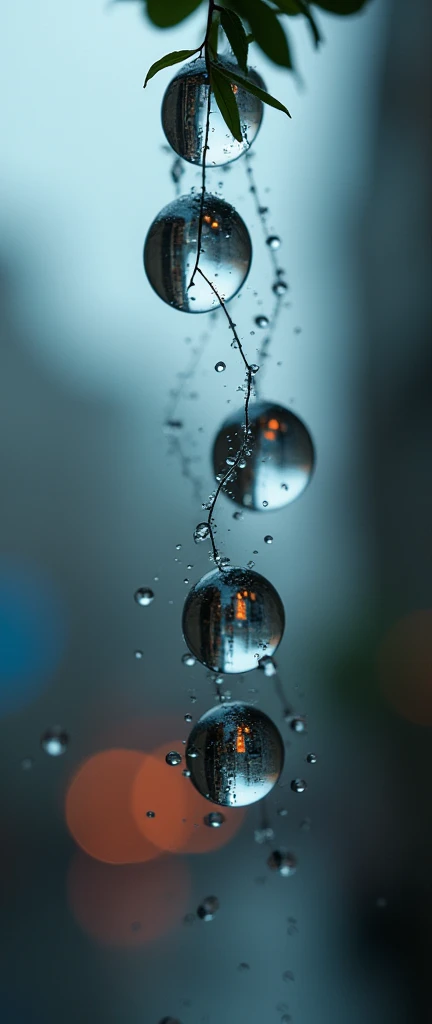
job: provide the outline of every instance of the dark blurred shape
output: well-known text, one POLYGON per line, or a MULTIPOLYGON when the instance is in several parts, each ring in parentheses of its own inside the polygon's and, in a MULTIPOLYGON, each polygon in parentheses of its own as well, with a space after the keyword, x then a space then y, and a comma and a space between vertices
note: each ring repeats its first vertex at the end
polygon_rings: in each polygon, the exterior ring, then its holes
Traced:
POLYGON ((186 758, 192 781, 198 792, 208 800, 226 807, 245 806, 262 799, 273 789, 281 774, 284 762, 284 746, 279 731, 270 718, 253 705, 236 702, 219 705, 205 713, 194 726, 189 737, 186 758))
POLYGON ((397 621, 386 635, 378 651, 377 658, 377 671, 383 694, 398 714, 417 724, 427 726, 432 726, 432 609, 416 610, 397 621))
POLYGON ((283 636, 285 621, 283 604, 276 590, 265 577, 249 569, 234 567, 221 571, 217 569, 206 574, 190 591, 184 604, 182 624, 183 632, 188 648, 202 664, 216 672, 232 673, 247 672, 255 669, 264 652, 271 655, 275 652, 283 636))
POLYGON ((186 864, 177 858, 164 857, 150 863, 135 865, 110 865, 101 863, 78 851, 71 862, 67 882, 69 906, 77 922, 90 937, 104 945, 131 947, 155 940, 180 924, 187 908, 190 895, 190 878, 186 864))
MULTIPOLYGON (((266 512, 286 506, 301 495, 309 483, 314 470, 315 458, 313 443, 307 427, 294 413, 275 403, 261 401, 250 404, 251 455, 247 458, 245 466, 236 470, 223 492, 239 505, 255 511, 266 512)), ((244 440, 244 408, 225 420, 215 440, 213 450, 213 469, 216 477, 226 472, 228 459, 239 450, 244 440)))

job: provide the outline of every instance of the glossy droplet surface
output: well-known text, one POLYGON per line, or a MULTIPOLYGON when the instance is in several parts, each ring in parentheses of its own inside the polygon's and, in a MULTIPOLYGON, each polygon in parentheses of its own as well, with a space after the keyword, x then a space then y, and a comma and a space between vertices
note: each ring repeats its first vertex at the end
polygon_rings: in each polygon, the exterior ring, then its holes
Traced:
POLYGON ((226 368, 226 364, 222 361, 218 361, 215 365, 215 369, 217 373, 223 372, 226 368))
POLYGON ((317 757, 315 753, 311 752, 309 753, 308 753, 306 758, 307 762, 311 764, 315 764, 317 761, 317 757))
POLYGON ((273 543, 273 537, 270 535, 266 535, 264 538, 264 542, 269 545, 273 543))
POLYGON ((165 759, 167 764, 171 766, 178 766, 182 760, 182 756, 176 751, 169 751, 167 754, 165 759))
POLYGON ((271 870, 276 871, 284 877, 288 877, 295 873, 297 866, 297 861, 294 855, 276 850, 272 852, 267 861, 268 866, 271 870))
POLYGON ((211 812, 205 816, 203 820, 205 825, 211 828, 220 828, 223 824, 225 820, 224 815, 220 812, 211 812))
POLYGON ((263 329, 269 325, 269 320, 267 316, 263 315, 260 315, 255 318, 255 323, 258 327, 263 329))
POLYGON ((195 543, 199 543, 205 541, 210 535, 208 524, 204 522, 197 525, 194 531, 194 537, 195 543))
POLYGON ((285 282, 281 280, 282 281, 276 281, 272 289, 275 294, 280 297, 285 294, 288 290, 288 286, 285 282))
POLYGON ((259 660, 264 654, 272 655, 280 643, 284 630, 285 620, 283 604, 276 590, 268 580, 253 570, 233 567, 221 571, 217 569, 205 575, 190 591, 184 605, 182 624, 184 637, 189 648, 201 663, 215 672, 231 673, 246 672, 256 668, 259 660))
POLYGON ((224 301, 228 301, 239 291, 249 272, 252 255, 251 241, 247 227, 240 216, 230 204, 215 196, 206 193, 202 214, 199 195, 188 195, 176 199, 161 210, 149 228, 144 248, 144 266, 150 284, 162 300, 180 311, 192 313, 208 312, 219 307, 219 302, 207 281, 200 274, 196 273, 193 286, 189 288, 197 253, 199 220, 202 226, 200 262, 200 268, 224 301))
POLYGON ((154 594, 152 590, 148 588, 139 588, 135 593, 134 598, 137 604, 143 607, 147 606, 151 604, 154 598, 154 594))
POLYGON ((66 752, 69 742, 69 736, 67 732, 59 726, 55 726, 46 730, 46 731, 41 737, 40 743, 44 752, 53 757, 56 757, 62 755, 66 752))
MULTIPOLYGON (((182 67, 169 84, 163 98, 161 116, 163 129, 170 145, 179 156, 193 164, 202 164, 207 115, 208 91, 208 77, 205 60, 198 58, 182 67)), ((263 105, 261 101, 242 88, 235 86, 243 141, 238 143, 229 131, 213 97, 211 101, 210 124, 206 165, 223 165, 236 159, 250 147, 258 132, 263 114, 263 105)), ((265 90, 265 84, 256 70, 248 69, 248 76, 253 84, 265 90)), ((218 62, 238 73, 237 64, 218 55, 218 62)))
MULTIPOLYGON (((229 488, 223 492, 239 505, 249 509, 262 512, 280 508, 292 502, 303 493, 313 474, 315 459, 313 443, 305 424, 290 411, 274 403, 266 402, 251 403, 249 410, 252 455, 248 458, 246 467, 240 472, 235 471, 230 479, 229 488)), ((215 440, 213 450, 213 464, 215 477, 223 470, 229 451, 230 443, 236 451, 243 442, 244 408, 225 420, 215 440)))
POLYGON ((270 249, 275 250, 279 248, 281 244, 281 241, 279 237, 274 235, 272 235, 267 237, 266 242, 270 249))
POLYGON ((297 778, 291 781, 291 788, 293 792, 300 794, 304 792, 307 787, 307 783, 302 778, 297 778))
POLYGON ((182 656, 182 663, 188 667, 193 667, 196 663, 196 658, 191 653, 187 652, 182 656))
POLYGON ((224 806, 245 806, 261 799, 269 793, 280 777, 284 761, 284 746, 279 731, 270 718, 254 706, 240 702, 229 704, 220 704, 203 715, 191 731, 191 740, 200 755, 195 759, 190 760, 187 753, 188 765, 191 771, 191 779, 198 791, 205 797, 215 803, 224 806))
MULTIPOLYGON (((301 733, 306 731, 306 719, 302 716, 294 716, 290 722, 290 728, 297 733, 301 733)), ((288 712, 288 716, 290 716, 290 712, 288 712)))

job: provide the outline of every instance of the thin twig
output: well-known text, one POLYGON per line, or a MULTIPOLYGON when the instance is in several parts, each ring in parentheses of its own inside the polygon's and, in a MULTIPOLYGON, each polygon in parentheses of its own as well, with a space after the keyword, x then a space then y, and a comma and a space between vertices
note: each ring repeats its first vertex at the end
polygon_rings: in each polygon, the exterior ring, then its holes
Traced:
POLYGON ((201 194, 197 241, 197 251, 195 263, 188 287, 189 290, 194 284, 194 279, 198 270, 201 251, 201 247, 203 224, 203 215, 205 198, 206 182, 206 160, 207 156, 210 124, 211 98, 211 87, 210 64, 208 49, 208 42, 212 24, 212 20, 214 8, 214 0, 209 0, 209 7, 204 49, 208 80, 208 95, 207 100, 206 123, 203 152, 202 175, 201 194))

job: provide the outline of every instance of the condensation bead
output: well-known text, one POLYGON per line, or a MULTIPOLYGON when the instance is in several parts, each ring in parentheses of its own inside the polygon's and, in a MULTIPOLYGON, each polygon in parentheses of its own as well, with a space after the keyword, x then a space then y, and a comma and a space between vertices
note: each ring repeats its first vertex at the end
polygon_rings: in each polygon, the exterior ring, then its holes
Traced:
POLYGON ((222 570, 216 569, 205 575, 189 592, 184 605, 182 624, 184 637, 189 649, 199 661, 214 672, 233 673, 245 672, 255 669, 262 655, 271 656, 279 646, 284 630, 285 620, 283 604, 277 592, 270 582, 258 573, 248 569, 235 567, 222 570))
MULTIPOLYGON (((198 58, 182 67, 169 84, 163 98, 161 116, 163 129, 170 145, 179 156, 191 163, 202 165, 205 140, 208 100, 208 76, 205 59, 198 58)), ((233 85, 239 112, 243 140, 240 144, 232 135, 226 125, 213 96, 211 100, 210 124, 206 159, 206 165, 224 165, 238 158, 250 147, 258 132, 263 117, 263 106, 262 101, 237 85, 233 85)), ((265 85, 260 75, 251 68, 247 75, 252 83, 265 90, 265 85)), ((218 61, 228 69, 239 72, 237 64, 218 56, 218 61)))
POLYGON ((207 312, 220 307, 218 299, 207 282, 200 274, 196 272, 193 285, 189 287, 197 255, 199 221, 202 216, 201 248, 199 265, 203 273, 211 282, 222 299, 227 302, 237 293, 246 280, 251 265, 252 247, 248 229, 240 216, 232 206, 218 197, 206 193, 201 214, 201 199, 199 195, 188 195, 176 199, 161 210, 149 228, 144 247, 144 266, 150 284, 162 300, 180 311, 192 313, 207 312))
POLYGON ((268 716, 254 706, 240 702, 221 704, 207 712, 201 717, 192 730, 190 740, 200 756, 190 759, 187 748, 186 757, 191 773, 191 780, 202 795, 214 803, 225 806, 244 806, 262 799, 272 790, 282 772, 284 760, 284 745, 278 729, 268 716))
POLYGON ((44 752, 53 757, 61 756, 66 752, 69 742, 69 736, 67 732, 59 726, 55 726, 46 730, 46 731, 41 737, 40 743, 44 752))
MULTIPOLYGON (((252 403, 249 410, 252 453, 244 470, 230 477, 230 490, 228 496, 236 503, 248 509, 265 512, 280 508, 290 503, 302 494, 310 480, 314 469, 315 457, 312 439, 304 423, 292 412, 276 404, 265 402, 252 403)), ((213 463, 215 476, 223 469, 229 450, 228 434, 234 447, 242 445, 244 434, 242 424, 244 420, 244 408, 225 421, 216 438, 213 449, 213 463)))
POLYGON ((139 588, 135 593, 134 598, 137 604, 143 607, 145 607, 151 604, 154 598, 154 594, 152 590, 148 588, 139 588))
POLYGON ((211 896, 205 898, 197 909, 197 916, 204 921, 211 921, 219 908, 219 901, 217 897, 211 896))
POLYGON ((222 826, 225 820, 223 814, 219 812, 210 812, 209 814, 205 815, 203 820, 205 825, 211 828, 218 828, 222 826))
POLYGON ((273 851, 267 861, 268 866, 271 870, 276 871, 284 877, 288 877, 295 873, 297 866, 297 861, 294 854, 277 851, 273 851))

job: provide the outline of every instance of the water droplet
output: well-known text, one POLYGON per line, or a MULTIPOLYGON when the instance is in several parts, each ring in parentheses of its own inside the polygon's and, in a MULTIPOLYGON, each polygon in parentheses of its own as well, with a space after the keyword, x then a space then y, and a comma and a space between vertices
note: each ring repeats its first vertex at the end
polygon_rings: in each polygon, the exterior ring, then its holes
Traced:
POLYGON ((191 759, 194 759, 199 758, 199 752, 197 748, 193 745, 190 745, 187 750, 186 752, 186 756, 191 759))
MULTIPOLYGON (((176 199, 161 210, 149 228, 144 247, 144 268, 150 284, 161 299, 172 307, 185 312, 199 314, 219 307, 219 301, 204 277, 196 274, 193 289, 189 286, 196 259, 197 241, 201 211, 200 198, 186 195, 176 199)), ((226 303, 237 294, 248 276, 252 255, 252 245, 247 226, 234 208, 219 197, 206 193, 203 206, 201 223, 203 259, 201 265, 206 277, 213 282, 217 277, 217 292, 226 303)))
POLYGON ((174 751, 169 751, 165 758, 167 764, 171 766, 178 766, 182 760, 182 756, 178 752, 174 751))
POLYGON ((205 898, 197 909, 197 916, 204 921, 209 921, 213 920, 215 914, 219 908, 219 900, 214 896, 210 896, 205 898))
POLYGON ((270 827, 263 827, 265 828, 256 829, 254 832, 254 839, 256 843, 261 844, 270 841, 274 839, 274 830, 270 827))
POLYGON ((263 500, 262 505, 265 508, 267 508, 269 503, 268 502, 267 500, 263 500))
POLYGON ((311 764, 315 764, 317 761, 317 757, 315 753, 311 752, 309 753, 308 753, 306 758, 307 762, 311 764))
POLYGON ((254 560, 249 560, 247 564, 248 569, 252 570, 254 568, 255 564, 254 560))
POLYGON ((176 546, 176 550, 178 551, 181 550, 182 546, 179 542, 176 546))
POLYGON ((294 975, 292 971, 288 970, 286 970, 285 972, 284 970, 282 977, 284 982, 294 981, 294 975))
POLYGON ((184 717, 185 722, 189 723, 192 722, 192 715, 190 714, 185 714, 184 717))
POLYGON ((143 657, 143 651, 141 650, 135 650, 134 655, 136 660, 141 660, 143 657))
POLYGON ((189 778, 191 777, 191 773, 189 769, 183 769, 182 771, 182 775, 185 777, 189 778))
POLYGON ((150 810, 146 812, 146 816, 149 818, 155 818, 155 812, 151 810, 150 810))
POLYGON ((154 598, 154 594, 152 590, 148 588, 139 588, 135 593, 134 597, 137 604, 141 606, 147 606, 151 604, 154 598))
POLYGON ((277 671, 277 666, 275 660, 269 656, 265 656, 260 659, 258 663, 258 667, 264 672, 265 676, 270 677, 275 675, 277 671))
POLYGON ((294 716, 291 720, 290 725, 291 729, 297 733, 302 733, 306 731, 306 720, 304 716, 294 716))
POLYGON ((288 810, 285 808, 279 808, 277 812, 279 817, 284 817, 288 815, 288 810))
POLYGON ((275 282, 272 289, 277 296, 281 296, 287 292, 288 286, 286 282, 281 280, 275 282))
POLYGON ((264 542, 267 544, 272 544, 273 542, 273 537, 270 535, 266 535, 264 538, 264 542))
POLYGON ((246 973, 250 970, 250 966, 247 962, 243 962, 238 965, 238 971, 242 973, 246 973))
POLYGON ((183 634, 189 648, 201 663, 216 672, 233 673, 249 671, 256 667, 257 659, 262 656, 264 644, 269 655, 274 653, 282 637, 284 628, 284 609, 278 594, 269 581, 259 574, 249 569, 233 567, 222 571, 216 569, 207 574, 191 589, 185 602, 183 613, 183 634))
POLYGON ((215 369, 217 373, 220 373, 226 370, 226 364, 222 361, 218 361, 215 365, 215 369))
POLYGON ((49 755, 54 757, 62 755, 66 752, 69 741, 69 736, 67 732, 59 726, 55 726, 48 729, 42 736, 40 741, 42 749, 49 755))
POLYGON ((187 652, 182 655, 182 663, 187 666, 190 667, 194 666, 196 663, 196 658, 189 652, 187 652))
POLYGON ((33 758, 29 757, 26 757, 21 760, 21 766, 22 770, 27 771, 32 769, 35 763, 33 758))
MULTIPOLYGON (((204 58, 199 58, 183 66, 169 84, 164 95, 161 114, 163 130, 172 149, 182 158, 193 164, 202 164, 204 143, 206 131, 208 96, 208 75, 204 58), (186 116, 179 117, 178 111, 186 111, 186 116)), ((235 93, 242 130, 242 141, 238 142, 230 133, 216 104, 212 101, 209 123, 208 149, 206 156, 207 167, 227 165, 249 149, 258 132, 263 114, 263 103, 240 86, 235 93)), ((253 69, 248 69, 248 76, 255 85, 265 90, 265 84, 259 74, 253 69)), ((218 55, 218 62, 223 64, 228 71, 238 72, 237 64, 228 58, 218 55)))
POLYGON ((225 821, 225 818, 223 814, 219 812, 211 812, 205 816, 203 820, 205 825, 212 828, 218 828, 222 826, 225 821))
POLYGON ((243 519, 244 518, 242 513, 243 512, 237 511, 233 513, 233 518, 238 521, 243 519))
POLYGON ((258 364, 254 363, 253 363, 251 364, 250 365, 250 371, 252 375, 254 375, 258 372, 260 368, 258 364))
POLYGON ((201 522, 196 527, 194 533, 194 537, 195 543, 199 543, 206 540, 210 535, 210 531, 207 523, 201 522))
POLYGON ((239 702, 220 704, 204 714, 195 725, 190 736, 191 745, 202 755, 192 760, 188 759, 192 780, 197 790, 213 803, 225 806, 245 806, 263 798, 271 791, 279 778, 283 767, 284 753, 283 743, 275 724, 255 706, 239 702))
POLYGON ((304 792, 307 788, 307 784, 305 780, 298 778, 291 781, 291 789, 292 791, 300 794, 304 792))
POLYGON ((235 465, 235 461, 236 461, 235 457, 231 456, 228 456, 225 461, 226 461, 226 464, 231 467, 235 465))
POLYGON ((276 871, 284 877, 289 877, 295 873, 297 866, 297 860, 293 854, 279 851, 273 851, 267 861, 268 866, 271 870, 276 871))
POLYGON ((281 244, 281 241, 279 237, 275 235, 271 235, 267 237, 266 242, 270 249, 275 250, 279 248, 281 244))
POLYGON ((269 320, 267 316, 263 315, 260 315, 255 318, 255 323, 258 327, 263 328, 267 327, 269 324, 269 320))

